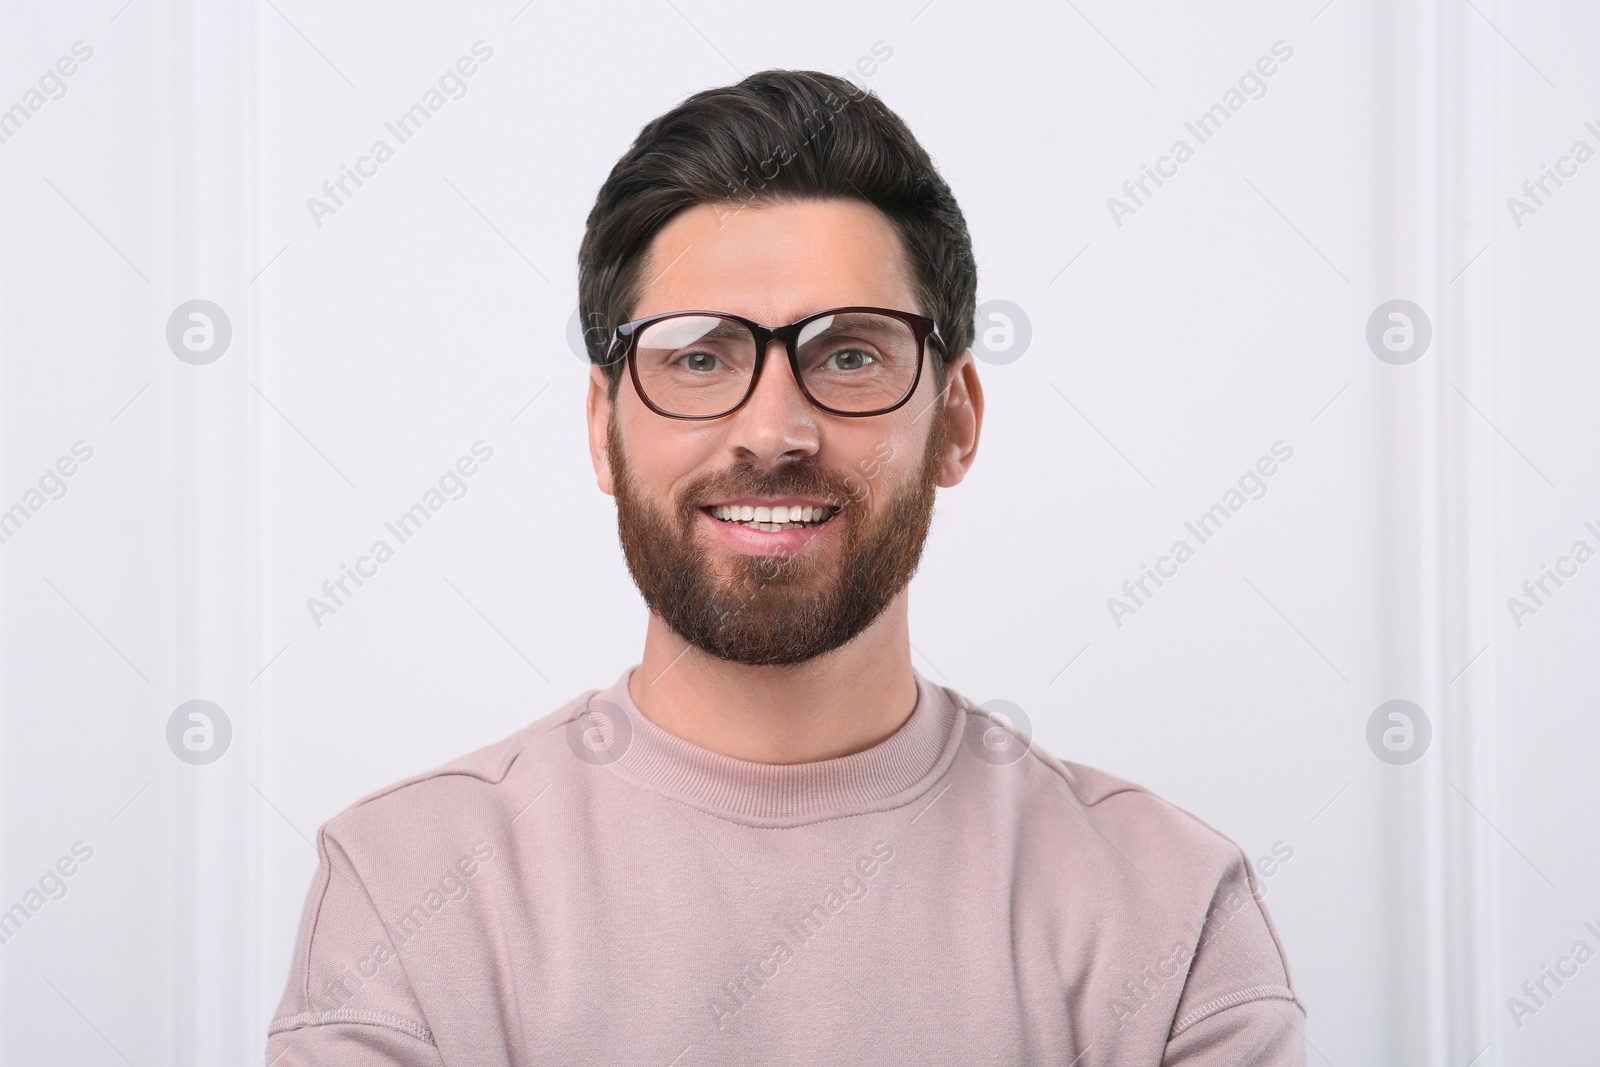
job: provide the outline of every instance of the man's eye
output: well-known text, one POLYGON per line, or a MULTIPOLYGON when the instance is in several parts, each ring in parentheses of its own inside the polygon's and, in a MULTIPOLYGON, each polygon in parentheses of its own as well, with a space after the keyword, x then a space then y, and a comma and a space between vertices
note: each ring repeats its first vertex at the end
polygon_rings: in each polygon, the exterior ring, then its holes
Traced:
POLYGON ((846 371, 857 370, 877 360, 872 354, 862 350, 847 349, 834 352, 828 356, 823 365, 825 369, 846 371))
POLYGON ((679 357, 676 362, 688 369, 694 371, 704 372, 714 370, 718 361, 716 356, 707 352, 698 351, 687 353, 679 357))

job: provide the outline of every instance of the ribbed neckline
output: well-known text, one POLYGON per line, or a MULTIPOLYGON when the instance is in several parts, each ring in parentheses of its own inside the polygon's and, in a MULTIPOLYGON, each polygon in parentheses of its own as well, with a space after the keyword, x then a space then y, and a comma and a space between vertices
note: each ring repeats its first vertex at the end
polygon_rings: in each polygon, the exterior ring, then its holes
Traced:
POLYGON ((592 695, 590 701, 608 701, 624 711, 631 729, 624 753, 609 767, 619 774, 703 810, 743 823, 769 827, 797 825, 903 806, 927 790, 954 758, 962 737, 956 723, 963 710, 955 694, 932 683, 913 668, 918 695, 912 714, 894 734, 872 747, 844 757, 799 764, 767 764, 725 756, 673 735, 649 720, 633 702, 627 684, 637 665, 627 668, 611 686, 592 695))

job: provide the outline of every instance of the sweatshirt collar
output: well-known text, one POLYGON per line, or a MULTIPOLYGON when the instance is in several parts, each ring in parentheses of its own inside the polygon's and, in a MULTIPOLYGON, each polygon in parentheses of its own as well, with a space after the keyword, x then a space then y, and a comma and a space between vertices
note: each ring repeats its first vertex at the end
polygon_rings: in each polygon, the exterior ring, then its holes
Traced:
POLYGON ((629 731, 621 756, 608 766, 621 776, 713 814, 755 826, 788 826, 895 808, 908 803, 926 791, 953 761, 960 743, 962 704, 952 690, 934 684, 913 668, 918 697, 911 715, 894 734, 872 747, 846 756, 800 764, 767 764, 725 756, 673 735, 648 719, 633 702, 627 685, 637 665, 627 668, 612 685, 591 695, 589 702, 607 701, 625 713, 629 731))

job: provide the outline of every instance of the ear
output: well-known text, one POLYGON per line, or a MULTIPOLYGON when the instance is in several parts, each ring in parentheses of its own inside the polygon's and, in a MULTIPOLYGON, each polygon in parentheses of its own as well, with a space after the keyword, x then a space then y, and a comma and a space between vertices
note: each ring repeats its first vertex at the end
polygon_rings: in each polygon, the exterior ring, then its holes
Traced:
POLYGON ((609 459, 607 431, 612 405, 609 399, 609 381, 605 371, 597 365, 592 366, 586 406, 591 457, 600 490, 609 495, 614 495, 612 472, 609 459))
POLYGON ((983 393, 972 351, 968 348, 948 364, 946 389, 943 401, 947 435, 947 440, 937 483, 940 487, 951 487, 959 484, 974 461, 980 436, 984 405, 983 393))

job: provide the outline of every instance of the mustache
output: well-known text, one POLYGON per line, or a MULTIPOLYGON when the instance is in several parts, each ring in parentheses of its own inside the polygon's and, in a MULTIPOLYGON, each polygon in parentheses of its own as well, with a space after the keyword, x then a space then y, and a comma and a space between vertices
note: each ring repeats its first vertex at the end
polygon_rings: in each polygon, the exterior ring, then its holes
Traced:
POLYGON ((839 507, 854 500, 850 481, 842 475, 835 475, 813 461, 797 461, 771 471, 747 460, 738 461, 723 471, 696 481, 683 490, 681 511, 687 520, 699 507, 732 497, 747 495, 758 496, 800 495, 821 498, 839 507))

